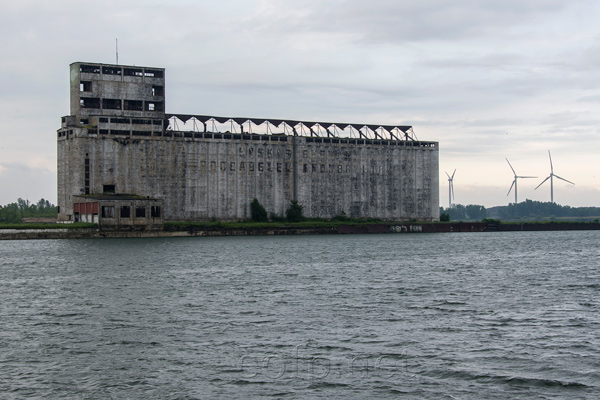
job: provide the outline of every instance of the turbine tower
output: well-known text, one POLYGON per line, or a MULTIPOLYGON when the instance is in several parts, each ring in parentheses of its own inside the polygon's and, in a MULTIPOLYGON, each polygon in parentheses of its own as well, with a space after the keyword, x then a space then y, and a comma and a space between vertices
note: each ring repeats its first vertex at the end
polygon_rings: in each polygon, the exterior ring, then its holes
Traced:
POLYGON ((536 178, 538 177, 530 176, 518 176, 510 163, 506 157, 506 160, 514 174, 514 179, 509 190, 507 194, 507 196, 509 195, 514 185, 515 200, 515 204, 517 204, 518 203, 517 198, 517 182, 518 178, 536 178))
POLYGON ((449 207, 447 208, 452 208, 452 199, 454 198, 453 181, 454 176, 456 171, 456 169, 455 169, 451 177, 446 171, 446 175, 448 176, 449 188, 449 207))
POLYGON ((567 180, 554 174, 553 172, 553 168, 551 156, 549 149, 548 152, 550 161, 551 171, 550 175, 543 180, 535 189, 539 188, 539 187, 549 179, 550 179, 551 197, 551 203, 554 203, 553 196, 553 177, 555 177, 559 179, 569 183, 575 185, 574 183, 567 180))

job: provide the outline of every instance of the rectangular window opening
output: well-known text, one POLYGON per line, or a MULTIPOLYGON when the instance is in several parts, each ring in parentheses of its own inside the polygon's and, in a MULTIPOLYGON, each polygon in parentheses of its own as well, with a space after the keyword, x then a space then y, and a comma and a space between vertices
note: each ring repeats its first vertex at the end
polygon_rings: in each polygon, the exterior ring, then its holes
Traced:
POLYGON ((160 218, 161 216, 161 207, 159 206, 151 206, 151 217, 154 218, 160 218))
POLYGON ((80 65, 80 72, 89 73, 100 73, 100 68, 99 66, 85 65, 80 65))
POLYGON ((144 76, 147 77, 163 78, 164 76, 164 72, 160 70, 154 70, 146 69, 144 72, 144 76))
POLYGON ((146 216, 146 210, 145 206, 136 206, 136 212, 135 217, 138 218, 145 218, 146 216))
POLYGON ((146 102, 146 111, 152 111, 163 112, 164 110, 164 103, 160 102, 146 102))
POLYGON ((136 76, 141 77, 143 76, 143 72, 141 69, 137 69, 128 68, 124 69, 124 75, 127 76, 136 76))
POLYGON ((89 92, 91 91, 92 83, 93 82, 87 81, 81 81, 80 84, 80 91, 83 92, 89 92))
POLYGON ((115 185, 113 184, 106 184, 104 185, 103 186, 103 194, 114 194, 115 192, 115 185))
POLYGON ((153 86, 152 89, 152 95, 155 96, 164 96, 164 87, 162 86, 153 86))
POLYGON ((112 67, 106 66, 102 68, 102 73, 106 75, 121 75, 122 73, 122 69, 119 67, 112 67))
POLYGON ((124 100, 124 108, 125 110, 134 111, 143 111, 143 101, 131 100, 124 100))
POLYGON ((100 108, 100 99, 96 98, 80 98, 80 107, 83 108, 93 108, 97 109, 100 108))
POLYGON ((102 206, 102 217, 105 218, 114 218, 114 214, 115 208, 114 206, 102 206))
POLYGON ((121 108, 121 100, 119 99, 102 99, 102 108, 105 109, 113 109, 120 110, 121 108))
POLYGON ((131 207, 129 206, 122 206, 121 208, 120 217, 123 218, 130 218, 131 214, 131 207))

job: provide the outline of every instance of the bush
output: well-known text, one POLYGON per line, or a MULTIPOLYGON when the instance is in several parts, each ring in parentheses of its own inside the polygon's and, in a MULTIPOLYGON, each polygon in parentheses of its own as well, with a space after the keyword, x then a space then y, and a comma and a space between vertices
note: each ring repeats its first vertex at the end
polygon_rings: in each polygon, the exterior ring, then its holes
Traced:
POLYGON ((332 221, 338 221, 342 222, 350 220, 350 219, 344 211, 343 211, 338 215, 334 216, 332 219, 332 221))
POLYGON ((290 206, 286 211, 286 217, 287 221, 292 222, 299 222, 303 220, 304 220, 303 211, 303 206, 299 204, 297 200, 292 200, 290 204, 290 206))
POLYGON ((264 222, 268 221, 268 217, 267 213, 265 209, 255 197, 251 202, 250 205, 251 215, 251 219, 256 222, 264 222))

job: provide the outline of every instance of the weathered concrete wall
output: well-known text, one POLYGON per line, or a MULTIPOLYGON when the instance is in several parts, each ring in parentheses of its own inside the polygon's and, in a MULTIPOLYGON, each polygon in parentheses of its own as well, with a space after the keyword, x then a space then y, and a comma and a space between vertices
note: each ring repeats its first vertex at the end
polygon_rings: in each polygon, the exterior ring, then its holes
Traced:
POLYGON ((102 193, 104 185, 115 185, 115 192, 163 199, 165 220, 245 219, 250 217, 249 202, 256 197, 268 212, 283 216, 291 200, 295 198, 304 206, 305 216, 330 218, 343 212, 352 217, 372 217, 387 220, 437 220, 439 211, 438 152, 437 143, 389 141, 358 144, 346 139, 331 139, 270 135, 253 135, 247 136, 220 134, 205 134, 200 137, 128 137, 109 135, 87 135, 85 129, 75 129, 73 134, 58 139, 58 199, 62 217, 72 213, 72 195, 83 194, 85 186, 85 158, 89 159, 89 193, 102 193))

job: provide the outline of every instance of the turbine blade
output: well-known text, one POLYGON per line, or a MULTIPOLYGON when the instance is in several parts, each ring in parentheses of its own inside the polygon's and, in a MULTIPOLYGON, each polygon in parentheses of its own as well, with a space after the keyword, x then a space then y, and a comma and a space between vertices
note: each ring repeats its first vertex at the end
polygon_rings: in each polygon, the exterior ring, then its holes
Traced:
POLYGON ((445 172, 449 179, 450 181, 452 179, 448 173, 446 172, 445 172))
POLYGON ((509 195, 512 189, 515 184, 516 180, 516 177, 515 180, 514 179, 509 190, 507 194, 507 196, 509 195))
POLYGON ((575 185, 574 183, 565 179, 554 174, 554 178, 555 177, 562 180, 572 184, 575 185))
POLYGON ((539 178, 536 176, 517 176, 517 178, 539 178))
POLYGON ((456 169, 455 169, 452 175, 452 180, 455 174, 456 170, 456 169))
POLYGON ((550 151, 548 150, 550 162, 551 168, 551 173, 553 173, 553 166, 551 156, 550 151))
POLYGON ((550 178, 550 176, 549 176, 545 179, 543 179, 545 180, 541 182, 534 190, 536 190, 538 188, 550 178))
POLYGON ((514 169, 507 158, 505 158, 514 174, 516 177, 516 173, 514 169))

